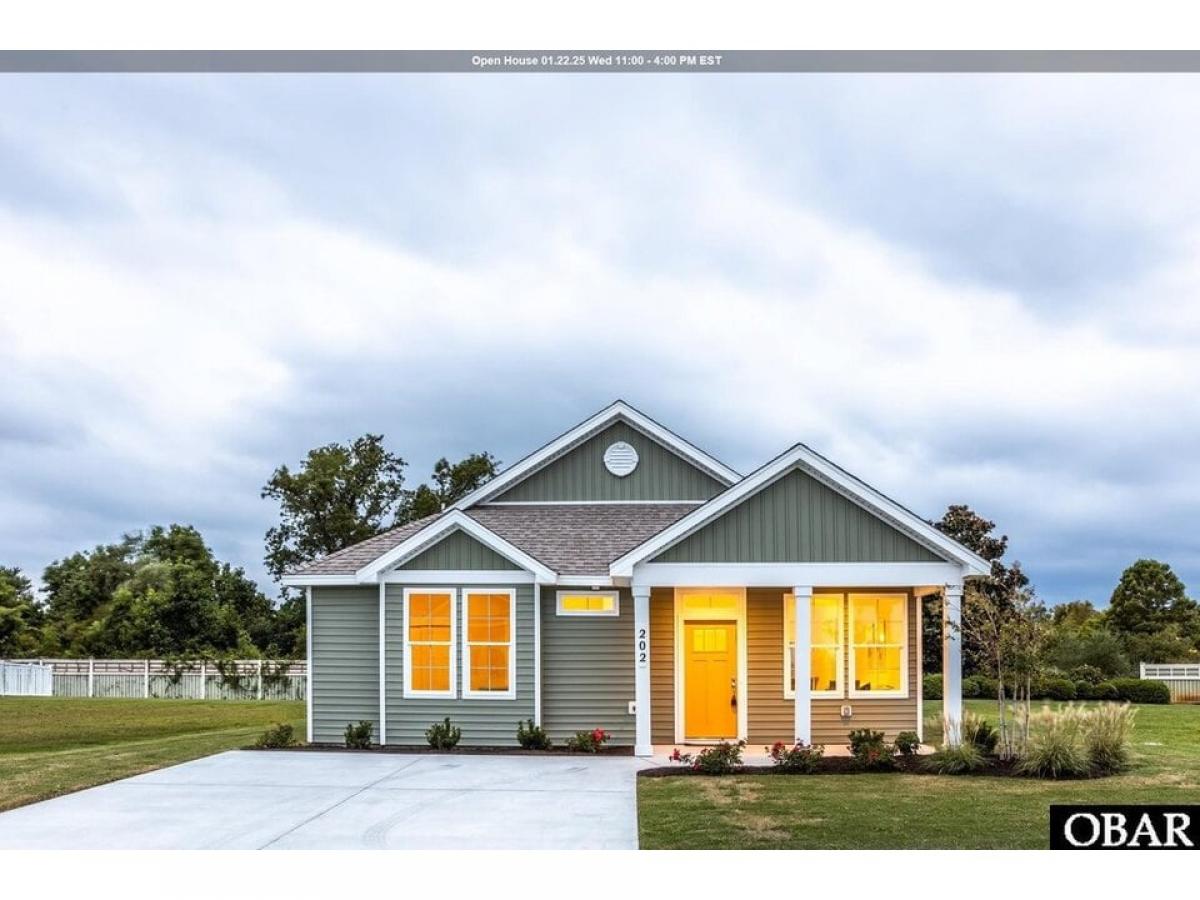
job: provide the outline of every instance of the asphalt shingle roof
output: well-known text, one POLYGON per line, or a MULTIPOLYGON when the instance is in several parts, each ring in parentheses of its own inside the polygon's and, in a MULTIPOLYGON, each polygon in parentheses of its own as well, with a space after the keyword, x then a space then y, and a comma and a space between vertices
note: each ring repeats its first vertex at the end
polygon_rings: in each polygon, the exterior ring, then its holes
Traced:
POLYGON ((442 514, 438 514, 407 523, 373 537, 287 571, 289 575, 340 575, 351 574, 396 546, 438 518, 442 514))

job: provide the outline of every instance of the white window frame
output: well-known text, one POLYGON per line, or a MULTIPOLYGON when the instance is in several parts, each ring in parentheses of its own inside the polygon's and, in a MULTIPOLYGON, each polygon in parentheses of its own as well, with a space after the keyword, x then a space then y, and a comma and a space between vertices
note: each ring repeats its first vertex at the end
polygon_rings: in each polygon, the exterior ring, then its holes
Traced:
MULTIPOLYGON (((810 690, 810 698, 833 698, 840 699, 845 697, 845 668, 846 652, 845 629, 847 594, 840 592, 827 592, 819 591, 814 593, 812 599, 814 607, 817 597, 838 597, 840 601, 840 614, 838 618, 838 644, 837 687, 830 691, 810 690)), ((782 687, 784 699, 795 700, 795 690, 792 684, 792 671, 794 664, 794 657, 789 645, 795 640, 794 622, 795 596, 789 591, 783 598, 783 658, 784 662, 782 687), (791 630, 788 628, 789 620, 789 609, 793 618, 791 630)), ((815 645, 810 643, 810 653, 815 645)))
POLYGON ((598 591, 582 590, 558 590, 556 594, 556 615, 570 617, 618 617, 620 613, 620 596, 619 591, 613 590, 598 591), (580 611, 564 610, 563 605, 563 599, 568 596, 604 596, 613 598, 614 605, 612 610, 590 610, 580 611))
POLYGON ((909 698, 909 691, 910 611, 911 595, 905 592, 880 590, 882 591, 857 592, 846 595, 846 600, 848 607, 849 631, 846 651, 848 658, 848 678, 847 682, 848 696, 852 698, 864 699, 909 698), (854 636, 854 598, 874 598, 886 597, 899 597, 903 599, 903 641, 900 646, 901 689, 892 691, 863 691, 855 688, 856 678, 856 660, 854 636))
POLYGON ((457 652, 458 589, 454 588, 440 587, 413 587, 404 589, 402 606, 403 686, 403 698, 442 698, 457 699, 457 652), (409 623, 410 599, 411 594, 435 594, 448 595, 450 599, 449 688, 444 691, 416 690, 412 688, 412 659, 409 623))
MULTIPOLYGON (((516 592, 514 588, 473 586, 461 588, 461 610, 462 624, 461 633, 462 655, 462 695, 463 699, 510 700, 516 699, 516 677, 517 627, 516 592), (508 658, 508 691, 484 691, 472 690, 470 686, 470 665, 471 643, 468 639, 469 633, 469 597, 476 594, 498 595, 503 594, 508 597, 509 609, 510 637, 507 645, 509 649, 508 658)), ((496 642, 478 642, 490 646, 504 646, 496 642)))

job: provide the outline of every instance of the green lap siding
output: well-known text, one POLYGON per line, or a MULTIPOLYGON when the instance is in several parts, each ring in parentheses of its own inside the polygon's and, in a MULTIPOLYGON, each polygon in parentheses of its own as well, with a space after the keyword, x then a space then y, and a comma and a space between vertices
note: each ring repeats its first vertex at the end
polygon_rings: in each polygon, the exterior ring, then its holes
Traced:
POLYGON ((496 501, 671 501, 707 500, 725 488, 724 484, 625 422, 616 422, 559 458, 540 469, 492 499, 496 501), (616 441, 624 441, 635 448, 640 460, 633 472, 623 477, 614 476, 604 467, 603 456, 608 447, 616 441))
POLYGON ((426 745, 425 731, 431 724, 448 716, 462 731, 461 746, 515 746, 517 722, 534 716, 534 634, 533 589, 531 585, 487 585, 499 589, 513 588, 516 592, 516 699, 461 699, 463 683, 462 672, 463 655, 462 638, 464 632, 462 590, 459 585, 408 586, 410 590, 452 589, 455 594, 455 614, 457 623, 455 677, 458 698, 404 698, 403 657, 403 585, 388 585, 386 597, 386 639, 387 741, 394 745, 426 745))
POLYGON ((375 723, 375 739, 378 740, 379 681, 378 662, 378 587, 371 586, 359 588, 312 587, 312 682, 313 738, 315 742, 343 743, 347 723, 368 720, 375 723))
POLYGON ((634 716, 629 714, 629 703, 634 700, 634 615, 632 595, 626 590, 620 591, 619 616, 558 616, 556 609, 556 588, 543 591, 542 621, 543 724, 553 742, 560 744, 577 731, 601 728, 610 732, 612 745, 632 745, 634 741, 634 716))
POLYGON ((654 562, 690 563, 779 562, 913 562, 940 561, 940 557, 907 535, 804 472, 795 469, 655 557, 654 562))
POLYGON ((455 530, 442 540, 412 558, 399 567, 404 570, 471 571, 486 570, 492 571, 507 570, 519 570, 518 566, 461 530, 455 530))

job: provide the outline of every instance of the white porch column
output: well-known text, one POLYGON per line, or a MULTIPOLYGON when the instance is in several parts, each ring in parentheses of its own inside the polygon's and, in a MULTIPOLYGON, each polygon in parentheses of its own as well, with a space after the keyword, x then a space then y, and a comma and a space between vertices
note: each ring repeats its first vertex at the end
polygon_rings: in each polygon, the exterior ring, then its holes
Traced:
POLYGON ((953 722, 956 727, 944 736, 947 744, 957 744, 960 737, 958 728, 961 724, 962 714, 962 696, 961 611, 964 587, 960 584, 946 584, 943 591, 942 617, 943 631, 943 718, 947 725, 953 722))
POLYGON ((650 587, 635 585, 632 589, 634 604, 635 660, 635 756, 653 756, 653 750, 651 738, 650 702, 650 587))
POLYGON ((811 694, 811 612, 813 586, 793 586, 795 620, 793 669, 795 686, 795 741, 811 745, 812 737, 811 694))
POLYGON ((379 728, 378 742, 380 746, 387 746, 387 728, 386 653, 386 585, 381 575, 379 585, 378 609, 378 677, 379 711, 378 710, 379 728))

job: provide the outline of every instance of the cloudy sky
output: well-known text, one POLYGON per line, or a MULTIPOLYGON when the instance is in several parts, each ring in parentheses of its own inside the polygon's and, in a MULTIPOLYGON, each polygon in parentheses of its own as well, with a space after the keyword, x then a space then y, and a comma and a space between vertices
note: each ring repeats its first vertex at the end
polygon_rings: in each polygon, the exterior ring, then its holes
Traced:
POLYGON ((1122 567, 1139 556, 1161 557, 1200 590, 1200 363, 1199 81, 1193 76, 3 76, 0 84, 0 560, 38 574, 48 561, 152 523, 194 522, 218 552, 262 579, 262 536, 276 512, 258 491, 275 466, 323 443, 381 431, 418 482, 437 457, 487 449, 509 463, 617 397, 625 398, 745 473, 800 439, 929 518, 962 501, 996 521, 1046 600, 1106 599, 1122 567))

